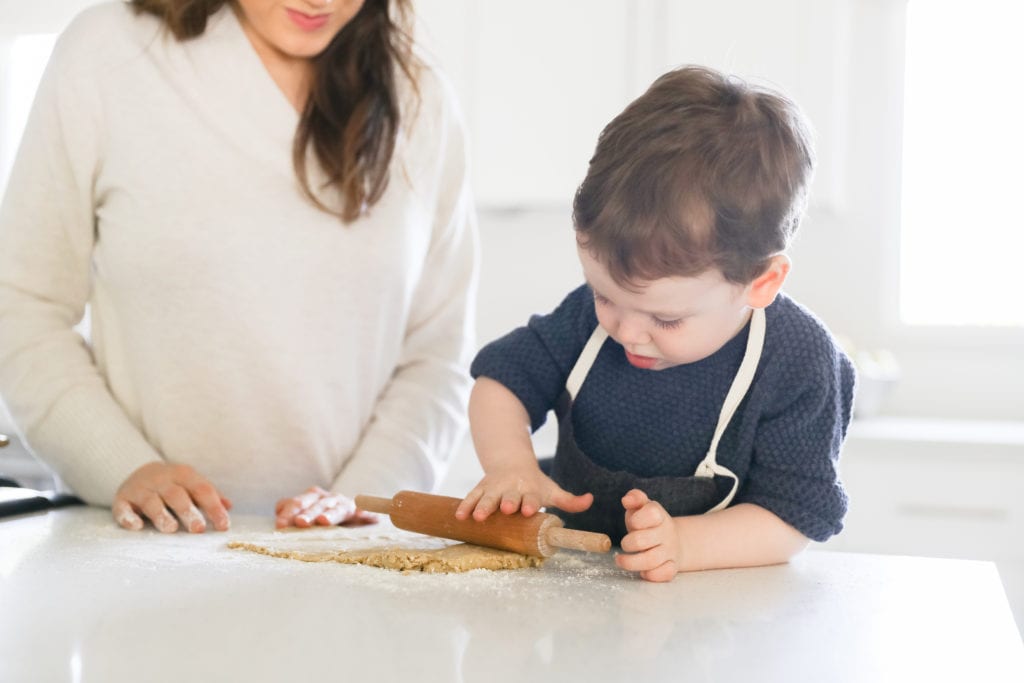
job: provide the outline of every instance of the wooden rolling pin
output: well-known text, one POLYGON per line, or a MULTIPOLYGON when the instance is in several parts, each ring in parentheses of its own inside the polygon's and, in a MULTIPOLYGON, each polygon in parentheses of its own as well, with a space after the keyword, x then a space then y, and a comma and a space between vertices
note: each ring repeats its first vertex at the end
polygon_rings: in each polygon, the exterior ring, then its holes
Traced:
POLYGON ((455 512, 461 499, 411 491, 401 491, 391 499, 361 495, 356 496, 355 503, 360 509, 389 515, 396 527, 416 532, 539 557, 550 557, 559 548, 582 550, 590 552, 608 552, 611 546, 610 538, 605 534, 565 529, 562 520, 555 515, 539 512, 527 518, 520 513, 508 515, 497 511, 482 522, 471 518, 464 520, 456 519, 455 512))

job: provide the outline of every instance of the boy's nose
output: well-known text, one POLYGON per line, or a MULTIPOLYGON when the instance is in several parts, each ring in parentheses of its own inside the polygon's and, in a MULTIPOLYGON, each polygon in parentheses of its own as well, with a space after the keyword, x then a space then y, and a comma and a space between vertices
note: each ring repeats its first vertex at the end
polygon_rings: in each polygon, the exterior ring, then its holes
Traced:
POLYGON ((638 316, 626 314, 620 318, 617 333, 620 342, 624 345, 639 345, 648 343, 651 339, 644 323, 638 316))

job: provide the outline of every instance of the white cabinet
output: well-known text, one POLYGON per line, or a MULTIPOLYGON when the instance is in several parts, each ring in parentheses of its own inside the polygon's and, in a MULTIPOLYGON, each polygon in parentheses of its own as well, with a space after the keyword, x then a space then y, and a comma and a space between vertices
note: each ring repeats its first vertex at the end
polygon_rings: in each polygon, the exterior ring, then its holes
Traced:
POLYGON ((454 80, 471 128, 475 193, 482 206, 567 206, 583 178, 600 130, 631 99, 630 45, 627 39, 630 12, 624 0, 525 0, 517 3, 438 0, 416 5, 424 25, 424 37, 454 80))
POLYGON ((420 20, 419 35, 451 77, 463 103, 472 138, 475 192, 482 207, 524 207, 567 206, 585 173, 600 130, 661 73, 685 63, 705 64, 784 90, 805 109, 817 133, 820 162, 811 201, 831 206, 840 203, 847 59, 848 0, 780 0, 768 3, 734 0, 524 0, 513 4, 491 0, 419 0, 415 7, 420 20))
POLYGON ((816 140, 818 160, 811 200, 816 206, 841 207, 845 158, 846 116, 849 106, 847 92, 849 85, 848 62, 851 57, 850 35, 852 19, 848 0, 772 0, 768 2, 753 2, 749 0, 669 1, 664 2, 664 15, 656 24, 665 34, 665 53, 661 63, 654 62, 655 72, 648 75, 652 78, 665 69, 685 63, 695 63, 719 69, 784 92, 800 106, 811 122, 816 140))
POLYGON ((905 418, 876 418, 853 422, 840 462, 842 476, 851 500, 844 531, 823 546, 831 550, 995 561, 1019 624, 1024 628, 1024 480, 1024 423, 929 420, 905 418))

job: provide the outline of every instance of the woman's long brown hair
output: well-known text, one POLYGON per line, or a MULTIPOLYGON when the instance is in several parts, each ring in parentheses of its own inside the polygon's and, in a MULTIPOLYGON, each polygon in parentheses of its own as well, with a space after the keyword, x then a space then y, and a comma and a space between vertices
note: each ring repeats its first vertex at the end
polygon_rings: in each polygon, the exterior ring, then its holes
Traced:
MULTIPOLYGON (((400 68, 415 90, 416 82, 410 29, 411 11, 408 0, 366 0, 362 8, 338 34, 324 51, 313 59, 314 76, 310 94, 297 128, 293 145, 293 165, 303 193, 323 211, 334 212, 319 199, 307 173, 307 156, 311 150, 326 176, 325 187, 334 187, 341 196, 340 218, 347 223, 356 219, 379 200, 388 185, 390 163, 394 152, 401 118, 401 101, 396 76, 400 68)), ((134 9, 159 16, 177 39, 184 40, 200 36, 205 30, 208 18, 227 4, 229 0, 130 0, 134 9)))

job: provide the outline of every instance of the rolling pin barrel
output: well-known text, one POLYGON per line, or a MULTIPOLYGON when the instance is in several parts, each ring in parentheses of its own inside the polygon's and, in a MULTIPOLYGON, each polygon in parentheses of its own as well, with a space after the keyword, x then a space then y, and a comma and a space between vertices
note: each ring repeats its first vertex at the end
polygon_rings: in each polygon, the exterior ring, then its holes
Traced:
POLYGON ((528 518, 519 514, 507 515, 498 513, 481 522, 473 519, 459 520, 454 517, 461 499, 402 490, 391 499, 357 495, 355 503, 361 509, 390 515, 395 526, 411 531, 539 557, 549 557, 558 547, 601 552, 610 550, 610 540, 607 535, 564 529, 562 520, 554 515, 540 512, 528 518))

